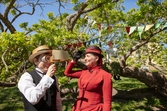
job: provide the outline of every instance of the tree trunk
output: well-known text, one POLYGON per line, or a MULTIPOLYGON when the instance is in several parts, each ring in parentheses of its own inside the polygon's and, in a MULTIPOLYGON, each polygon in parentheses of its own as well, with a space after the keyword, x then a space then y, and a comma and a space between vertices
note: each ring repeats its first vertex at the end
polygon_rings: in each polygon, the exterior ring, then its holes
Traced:
POLYGON ((17 85, 17 83, 15 82, 4 82, 0 81, 0 87, 13 87, 17 85))
POLYGON ((163 96, 165 96, 167 99, 167 79, 163 74, 156 72, 150 72, 146 70, 138 68, 137 68, 126 66, 127 67, 123 68, 122 73, 120 75, 124 77, 135 78, 140 81, 142 82, 149 87, 155 90, 155 91, 163 96))

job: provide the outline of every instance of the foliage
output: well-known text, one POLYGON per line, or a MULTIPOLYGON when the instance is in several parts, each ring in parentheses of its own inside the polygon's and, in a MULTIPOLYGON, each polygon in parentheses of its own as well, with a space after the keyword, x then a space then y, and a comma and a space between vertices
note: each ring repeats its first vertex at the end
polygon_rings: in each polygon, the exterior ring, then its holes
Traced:
POLYGON ((20 32, 17 32, 13 34, 9 34, 9 33, 4 32, 0 34, 0 50, 1 50, 0 54, 2 58, 0 61, 1 65, 0 66, 1 69, 0 80, 5 80, 18 70, 18 68, 22 62, 23 60, 24 62, 27 57, 28 57, 29 53, 28 53, 30 48, 28 40, 25 36, 24 33, 20 32))
POLYGON ((59 47, 57 48, 62 48, 65 44, 74 43, 78 41, 82 41, 83 39, 87 37, 86 34, 80 34, 80 33, 79 29, 77 29, 72 32, 67 31, 65 27, 65 20, 66 14, 62 15, 61 18, 53 18, 52 13, 49 13, 48 15, 50 20, 49 21, 43 20, 39 20, 39 22, 38 24, 34 24, 32 27, 33 32, 35 32, 35 34, 31 36, 31 44, 48 44, 50 46, 59 47), (62 19, 64 20, 59 20, 62 19))

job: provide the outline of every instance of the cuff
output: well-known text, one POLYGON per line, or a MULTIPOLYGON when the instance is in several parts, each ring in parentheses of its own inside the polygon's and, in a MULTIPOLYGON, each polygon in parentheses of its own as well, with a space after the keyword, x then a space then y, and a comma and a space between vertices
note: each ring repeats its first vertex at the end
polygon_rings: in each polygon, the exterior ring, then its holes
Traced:
POLYGON ((54 79, 46 75, 45 74, 41 80, 41 82, 45 83, 49 88, 53 83, 54 81, 54 79))

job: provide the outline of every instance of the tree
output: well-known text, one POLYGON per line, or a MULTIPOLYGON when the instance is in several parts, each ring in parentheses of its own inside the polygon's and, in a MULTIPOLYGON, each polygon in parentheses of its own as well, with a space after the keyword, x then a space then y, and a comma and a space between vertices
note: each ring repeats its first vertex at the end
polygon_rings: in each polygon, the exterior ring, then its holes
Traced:
MULTIPOLYGON (((27 27, 27 23, 22 23, 20 26, 25 29, 24 33, 17 32, 12 23, 14 22, 7 20, 10 11, 14 16, 15 20, 18 16, 24 14, 16 8, 18 8, 14 0, 9 1, 3 2, 4 4, 8 4, 4 15, 0 14, 1 24, 0 24, 2 33, 1 34, 1 56, 2 59, 0 69, 1 67, 1 72, 0 79, 4 82, 0 82, 0 86, 13 86, 17 84, 17 80, 22 73, 26 70, 31 68, 31 64, 27 60, 30 50, 37 45, 44 44, 61 48, 64 48, 64 44, 68 47, 69 44, 84 43, 90 40, 97 38, 99 39, 101 44, 97 44, 103 46, 109 39, 113 41, 115 45, 118 49, 118 56, 112 64, 105 62, 107 64, 106 69, 114 74, 119 73, 120 76, 126 77, 135 78, 144 83, 162 95, 167 97, 167 81, 165 76, 166 74, 165 69, 166 65, 166 28, 165 24, 167 19, 165 15, 167 8, 167 2, 165 1, 151 0, 153 1, 145 0, 138 0, 137 5, 141 8, 137 9, 132 9, 124 13, 124 8, 121 3, 124 1, 118 0, 108 0, 104 1, 96 0, 87 0, 86 2, 82 2, 75 0, 72 1, 73 5, 73 9, 77 12, 72 14, 64 13, 59 13, 59 16, 54 16, 53 13, 48 13, 49 21, 44 20, 40 20, 38 24, 35 24, 31 27, 27 27), (132 26, 146 26, 150 24, 155 24, 149 30, 143 31, 141 36, 141 30, 139 33, 139 27, 135 31, 129 35, 127 34, 126 29, 132 26), (149 65, 153 66, 156 70, 147 70, 140 67, 146 65, 146 61, 148 61, 149 65), (119 69, 113 72, 113 63, 117 64, 119 69), (116 36, 113 36, 113 32, 117 32, 120 33, 116 36), (109 30, 108 30, 111 25, 113 27, 109 30), (8 29, 11 34, 7 33, 8 29), (137 53, 134 58, 134 53, 137 53), (13 63, 13 60, 17 61, 13 63), (6 26, 6 29, 3 27, 6 26), (26 41, 26 44, 23 43, 26 41), (10 59, 13 57, 14 59, 10 59), (120 31, 117 30, 124 30, 120 31)), ((30 4, 35 12, 35 6, 40 5, 40 0, 35 3, 30 4)), ((65 48, 72 55, 76 48, 65 48)), ((63 2, 59 0, 60 7, 64 7, 63 2)), ((85 46, 83 46, 78 49, 83 50, 85 46)))

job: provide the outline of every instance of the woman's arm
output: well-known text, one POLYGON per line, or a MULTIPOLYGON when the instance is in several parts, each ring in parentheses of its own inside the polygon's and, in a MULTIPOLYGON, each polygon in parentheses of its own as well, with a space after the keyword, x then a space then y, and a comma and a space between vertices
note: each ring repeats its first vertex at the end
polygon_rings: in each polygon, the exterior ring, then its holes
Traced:
POLYGON ((76 63, 74 61, 70 61, 65 69, 64 74, 69 77, 75 78, 79 78, 82 72, 82 70, 75 70, 77 71, 72 70, 74 66, 76 63))

